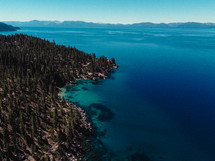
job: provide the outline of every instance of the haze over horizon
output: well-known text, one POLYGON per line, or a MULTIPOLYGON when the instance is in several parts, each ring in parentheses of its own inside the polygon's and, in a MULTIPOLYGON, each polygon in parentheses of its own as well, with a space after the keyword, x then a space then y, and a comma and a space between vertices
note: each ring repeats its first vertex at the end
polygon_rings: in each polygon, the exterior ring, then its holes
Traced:
POLYGON ((183 21, 167 22, 156 22, 144 21, 140 22, 126 23, 119 23, 103 22, 94 22, 90 21, 78 20, 44 20, 32 19, 34 20, 20 21, 12 21, 14 20, 8 21, 0 21, 1 22, 6 22, 4 23, 11 22, 18 22, 22 23, 37 22, 54 22, 58 24, 59 22, 59 24, 65 22, 81 22, 86 23, 101 24, 119 25, 129 25, 138 24, 145 23, 160 24, 169 24, 180 23, 184 24, 189 23, 193 23, 208 24, 215 24, 215 20, 214 22, 203 22, 191 21, 187 21, 181 22, 183 21))
POLYGON ((215 22, 213 15, 215 15, 215 11, 213 6, 215 6, 215 1, 203 0, 183 0, 179 1, 175 0, 159 0, 149 1, 135 0, 131 1, 127 0, 121 0, 115 1, 111 0, 107 1, 93 0, 89 1, 83 0, 76 1, 72 0, 39 0, 35 1, 31 0, 21 0, 17 1, 11 0, 0 0, 1 5, 0 10, 0 21, 25 21, 38 20, 42 21, 47 20, 56 21, 81 21, 98 23, 129 24, 144 22, 161 23, 184 22, 201 22, 199 23, 215 22))

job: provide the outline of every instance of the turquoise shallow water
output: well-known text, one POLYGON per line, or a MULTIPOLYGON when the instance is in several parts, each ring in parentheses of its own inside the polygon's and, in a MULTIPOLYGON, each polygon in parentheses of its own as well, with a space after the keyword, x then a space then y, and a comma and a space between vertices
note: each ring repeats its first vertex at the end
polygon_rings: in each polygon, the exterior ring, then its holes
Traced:
POLYGON ((140 149, 152 160, 177 161, 214 161, 215 139, 215 131, 214 127, 215 123, 215 53, 215 29, 104 29, 38 28, 24 28, 16 33, 24 33, 54 41, 58 44, 71 45, 81 50, 98 55, 106 55, 108 58, 115 57, 117 62, 121 66, 115 73, 111 74, 111 78, 95 84, 94 82, 83 82, 71 89, 67 90, 67 98, 72 101, 86 108, 94 110, 93 120, 99 127, 100 131, 106 130, 106 135, 101 138, 103 142, 111 151, 116 152, 122 156, 140 149), (112 111, 114 115, 111 120, 99 121, 98 117, 101 113, 102 109, 93 107, 97 105, 106 107, 112 111))

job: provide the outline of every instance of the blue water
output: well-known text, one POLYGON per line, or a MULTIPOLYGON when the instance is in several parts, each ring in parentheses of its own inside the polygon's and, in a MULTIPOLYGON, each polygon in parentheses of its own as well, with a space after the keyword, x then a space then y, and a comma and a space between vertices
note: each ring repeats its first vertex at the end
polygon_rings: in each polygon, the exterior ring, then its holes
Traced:
POLYGON ((106 134, 102 139, 103 143, 112 151, 123 155, 131 151, 140 150, 153 160, 176 161, 214 161, 215 157, 214 153, 215 149, 215 44, 215 29, 107 29, 49 28, 23 28, 18 33, 23 33, 47 39, 53 41, 59 44, 74 46, 79 49, 91 53, 96 53, 97 56, 104 55, 109 58, 114 57, 120 66, 115 73, 111 74, 111 78, 97 84, 86 82, 75 87, 77 90, 64 92, 69 100, 77 103, 82 106, 87 107, 94 103, 101 104, 111 109, 115 115, 114 119, 107 122, 96 122, 96 115, 93 119, 101 130, 106 129, 106 134), (88 88, 84 91, 82 87, 88 88))

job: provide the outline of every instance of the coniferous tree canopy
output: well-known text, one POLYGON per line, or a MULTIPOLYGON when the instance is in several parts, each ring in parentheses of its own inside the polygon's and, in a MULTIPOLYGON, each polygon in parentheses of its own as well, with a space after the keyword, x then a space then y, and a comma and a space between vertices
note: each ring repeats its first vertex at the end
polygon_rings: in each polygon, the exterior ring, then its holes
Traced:
POLYGON ((60 159, 72 157, 81 158, 84 153, 80 145, 83 140, 91 131, 91 127, 83 117, 84 111, 74 105, 67 102, 58 97, 59 87, 62 87, 68 83, 74 82, 77 78, 94 79, 106 77, 108 73, 113 71, 113 67, 116 66, 114 59, 108 59, 104 57, 97 58, 94 54, 90 55, 71 47, 67 47, 34 37, 21 34, 6 36, 0 35, 0 160, 21 160, 32 159, 39 160, 60 159))

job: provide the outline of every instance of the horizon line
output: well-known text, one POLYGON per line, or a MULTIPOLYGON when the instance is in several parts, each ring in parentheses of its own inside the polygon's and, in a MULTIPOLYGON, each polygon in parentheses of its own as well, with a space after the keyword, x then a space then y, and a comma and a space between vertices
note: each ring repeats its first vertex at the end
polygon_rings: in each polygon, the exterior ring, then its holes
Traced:
POLYGON ((193 23, 208 24, 215 24, 215 22, 206 22, 190 21, 181 21, 165 22, 155 22, 145 21, 130 23, 122 23, 118 22, 120 23, 103 22, 94 22, 90 21, 78 20, 61 20, 63 21, 59 20, 43 20, 33 19, 31 20, 26 20, 22 21, 21 19, 21 21, 17 20, 1 21, 0 22, 26 22, 39 21, 43 22, 47 21, 54 22, 61 22, 59 23, 68 22, 82 22, 89 23, 102 24, 106 24, 121 25, 130 25, 134 24, 147 23, 160 24, 164 24, 179 23, 193 23))

